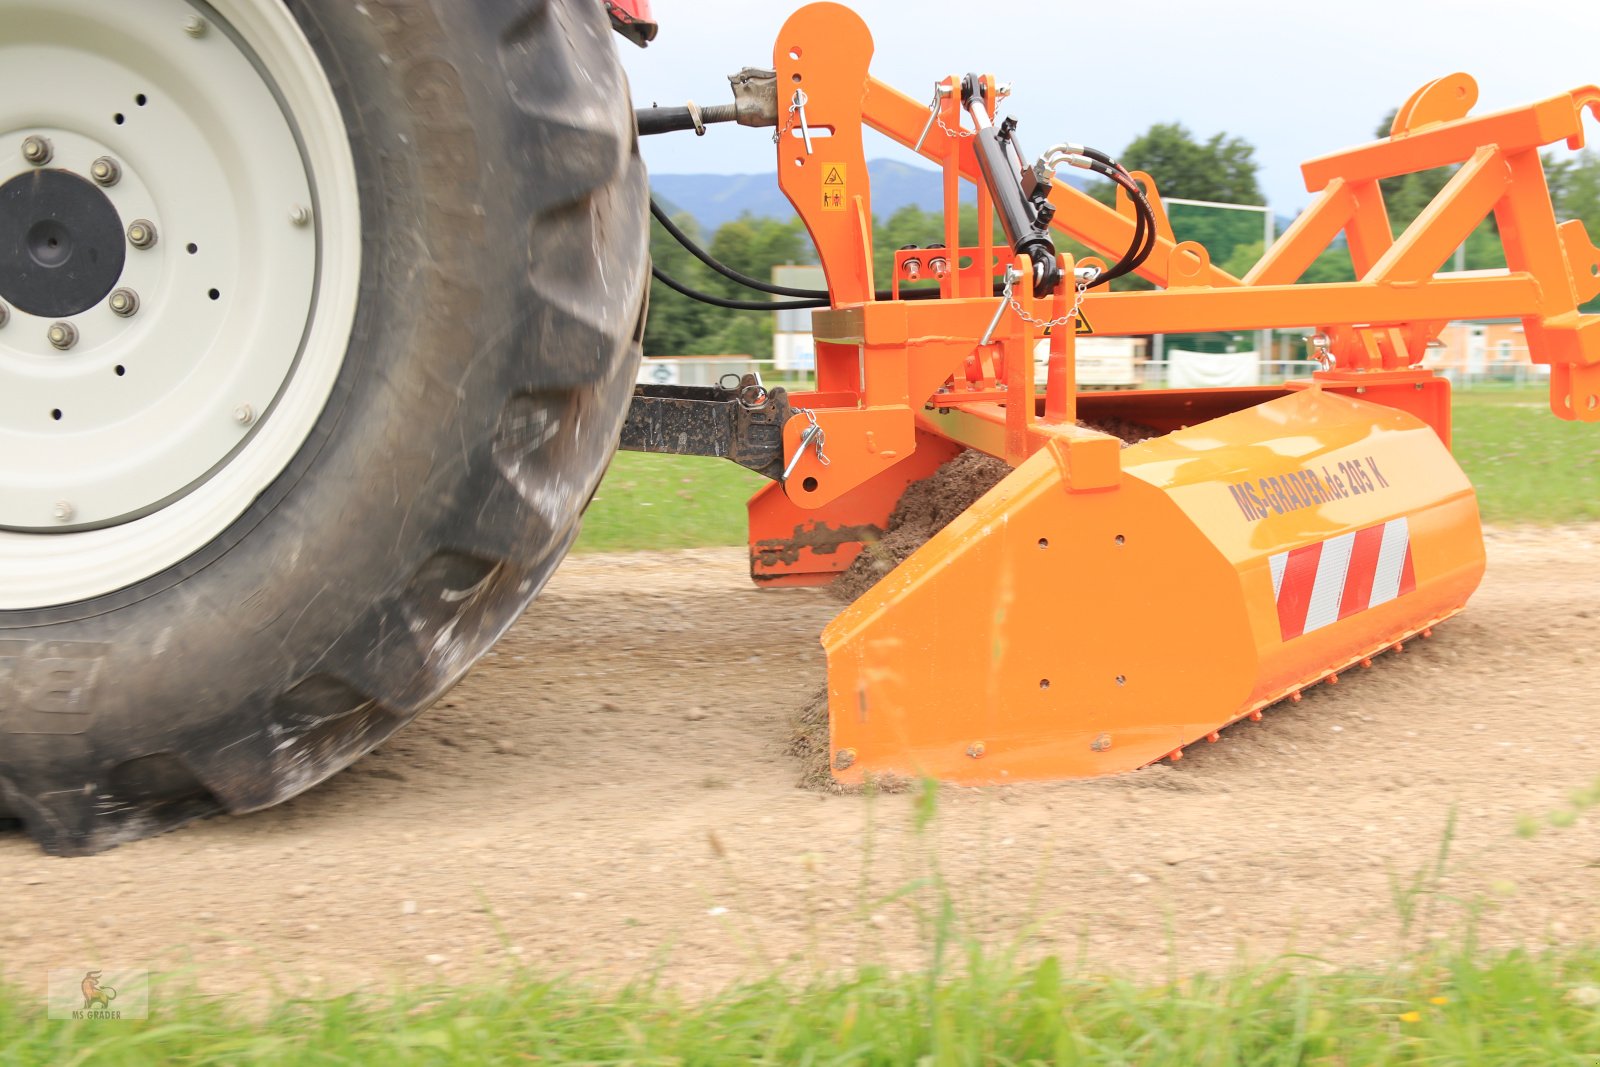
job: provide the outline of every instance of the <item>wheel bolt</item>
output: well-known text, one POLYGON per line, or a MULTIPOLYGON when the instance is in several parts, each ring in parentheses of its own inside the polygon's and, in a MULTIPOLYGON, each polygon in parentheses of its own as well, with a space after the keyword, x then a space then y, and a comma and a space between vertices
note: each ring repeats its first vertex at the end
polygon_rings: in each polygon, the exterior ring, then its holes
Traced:
POLYGON ((121 169, 117 161, 108 156, 101 156, 91 164, 90 173, 95 182, 103 186, 108 187, 116 185, 121 178, 121 169))
POLYGON ((10 315, 9 309, 5 304, 0 304, 0 327, 5 326, 9 319, 10 315))
POLYGON ((121 317, 130 317, 137 313, 140 304, 138 295, 134 290, 127 288, 119 288, 111 293, 108 299, 108 305, 115 314, 121 317))
POLYGON ((70 502, 64 501, 58 501, 54 506, 52 510, 53 517, 57 522, 64 523, 71 521, 75 514, 75 508, 70 502))
POLYGON ((201 38, 207 33, 208 27, 206 20, 198 16, 191 16, 186 21, 184 27, 185 32, 193 38, 201 38))
POLYGON ((47 331, 47 337, 51 345, 59 350, 65 351, 71 349, 79 341, 79 332, 73 323, 63 321, 52 324, 47 331))
POLYGON ((234 418, 236 422, 243 426, 247 426, 254 422, 255 416, 253 409, 250 405, 244 404, 236 408, 234 414, 234 418))
POLYGON ((129 242, 137 249, 146 250, 154 246, 157 242, 157 233, 153 224, 147 220, 139 219, 130 224, 127 233, 129 242))
POLYGON ((50 162, 53 156, 53 149, 50 142, 46 138, 36 135, 30 135, 23 141, 22 152, 23 156, 26 161, 36 166, 42 166, 50 162))

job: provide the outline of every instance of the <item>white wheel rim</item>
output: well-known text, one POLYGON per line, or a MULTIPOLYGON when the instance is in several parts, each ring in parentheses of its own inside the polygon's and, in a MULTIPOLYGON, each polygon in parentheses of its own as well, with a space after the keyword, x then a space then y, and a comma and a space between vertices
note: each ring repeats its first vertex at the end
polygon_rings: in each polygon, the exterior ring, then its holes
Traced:
POLYGON ((28 137, 45 138, 53 155, 45 166, 89 178, 92 161, 107 156, 119 163, 120 180, 101 189, 126 227, 136 219, 154 223, 157 243, 144 251, 130 244, 114 291, 132 289, 140 305, 132 317, 115 314, 110 296, 68 319, 79 339, 63 352, 47 336, 57 318, 10 306, 0 333, 0 610, 65 604, 124 588, 185 558, 219 535, 282 472, 314 426, 339 373, 354 317, 360 268, 360 212, 355 172, 339 108, 312 48, 279 0, 145 0, 133 5, 98 0, 0 0, 0 185, 38 169, 23 153, 28 137))

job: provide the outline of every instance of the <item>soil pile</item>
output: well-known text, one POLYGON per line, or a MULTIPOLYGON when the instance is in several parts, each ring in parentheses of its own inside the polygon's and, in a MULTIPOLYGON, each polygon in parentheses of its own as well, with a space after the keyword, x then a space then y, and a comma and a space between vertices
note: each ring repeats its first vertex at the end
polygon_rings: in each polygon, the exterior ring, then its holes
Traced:
POLYGON ((877 542, 867 544, 853 563, 829 587, 834 596, 846 602, 853 602, 1003 479, 1013 469, 1002 461, 972 449, 943 464, 933 475, 909 486, 892 512, 885 535, 877 542))
MULTIPOLYGON (((859 556, 829 587, 835 597, 852 603, 1009 474, 1012 468, 1002 461, 975 450, 968 450, 940 467, 933 475, 909 486, 892 512, 886 533, 879 541, 867 544, 859 556)), ((1113 417, 1092 421, 1080 420, 1078 425, 1120 438, 1124 447, 1161 435, 1151 427, 1113 417)))

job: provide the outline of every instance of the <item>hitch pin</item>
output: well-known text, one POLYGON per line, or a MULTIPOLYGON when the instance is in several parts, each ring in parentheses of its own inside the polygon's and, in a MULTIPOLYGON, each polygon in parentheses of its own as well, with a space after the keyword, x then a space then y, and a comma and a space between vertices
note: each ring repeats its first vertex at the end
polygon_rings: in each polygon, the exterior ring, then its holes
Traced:
POLYGON ((808 98, 802 89, 796 89, 794 93, 791 110, 796 111, 807 156, 814 154, 806 117, 805 108, 808 98))
POLYGON ((794 454, 782 473, 779 483, 786 483, 808 447, 815 441, 818 461, 823 466, 830 466, 831 462, 824 452, 824 432, 817 420, 814 410, 797 408, 795 413, 805 415, 810 425, 803 432, 794 454))
POLYGON ((1002 296, 998 303, 995 313, 987 328, 978 343, 980 347, 992 344, 993 336, 1012 297, 1012 289, 1014 282, 1021 277, 1014 265, 1007 268, 1002 296))
POLYGON ((930 106, 928 118, 913 148, 913 152, 920 153, 923 145, 938 118, 939 105, 941 100, 950 94, 950 90, 945 84, 935 83, 934 94, 930 106))
POLYGON ((938 116, 938 108, 941 95, 936 84, 933 100, 930 106, 928 118, 913 148, 914 153, 920 154, 922 147, 938 116))

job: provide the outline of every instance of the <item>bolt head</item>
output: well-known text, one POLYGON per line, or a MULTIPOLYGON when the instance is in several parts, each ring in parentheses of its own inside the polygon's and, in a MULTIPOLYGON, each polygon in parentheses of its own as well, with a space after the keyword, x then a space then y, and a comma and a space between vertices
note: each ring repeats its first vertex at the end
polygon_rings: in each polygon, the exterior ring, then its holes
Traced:
POLYGON ((70 502, 64 501, 57 501, 53 507, 52 511, 52 515, 56 522, 65 523, 71 521, 75 514, 75 508, 70 502))
POLYGON ((296 226, 305 226, 311 221, 311 214, 310 209, 303 205, 297 204, 291 207, 289 214, 289 218, 292 224, 296 226))
POLYGON ((115 314, 124 318, 133 316, 139 309, 139 298, 137 292, 128 288, 119 288, 111 293, 108 299, 108 305, 115 314))
POLYGON ((117 184, 121 176, 121 167, 116 160, 108 156, 103 156, 96 159, 91 165, 90 174, 94 181, 103 187, 110 187, 117 184))
POLYGON ((986 746, 981 740, 970 744, 966 750, 966 754, 969 758, 976 759, 981 759, 986 753, 986 746))
POLYGON ((834 760, 834 768, 837 770, 845 770, 852 766, 856 760, 857 754, 855 750, 850 748, 839 749, 835 755, 834 760))
POLYGON ((209 26, 206 20, 198 16, 191 16, 185 21, 184 28, 185 32, 190 36, 197 39, 204 36, 208 30, 209 26))
POLYGON ((127 233, 129 243, 138 249, 146 250, 154 246, 157 242, 157 232, 153 224, 147 220, 137 219, 129 225, 127 233))
POLYGON ((22 152, 23 156, 26 161, 36 166, 42 166, 48 163, 53 156, 53 149, 48 139, 37 135, 31 135, 23 141, 22 152))
POLYGON ((235 421, 242 426, 247 426, 253 423, 255 419, 255 413, 252 406, 248 404, 243 404, 236 408, 233 416, 235 421))
POLYGON ((76 344, 79 338, 79 332, 74 324, 63 321, 52 324, 47 330, 47 339, 52 346, 63 351, 70 349, 76 344))
POLYGON ((1110 733, 1099 733, 1092 741, 1090 745, 1091 750, 1097 752, 1102 752, 1108 750, 1112 744, 1112 739, 1110 733))
POLYGON ((9 308, 5 304, 0 304, 0 327, 4 327, 9 320, 10 314, 9 308))

